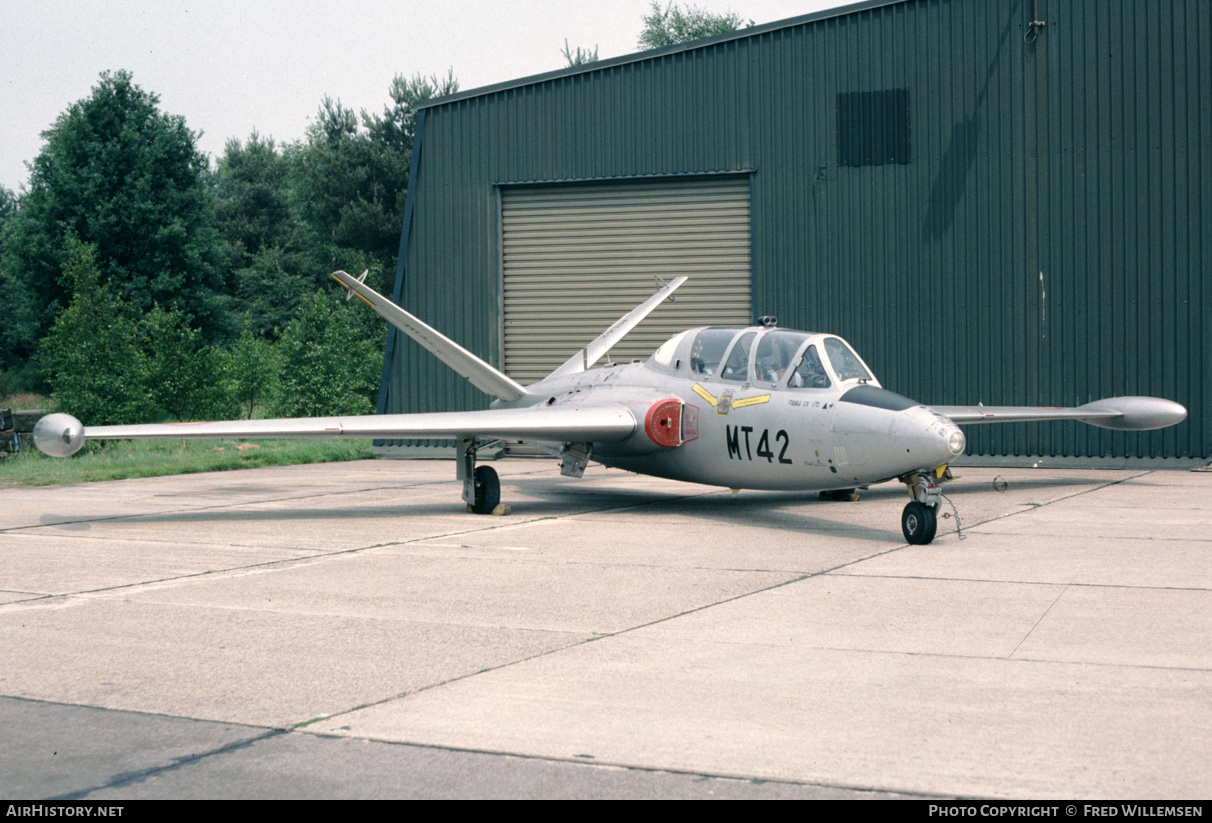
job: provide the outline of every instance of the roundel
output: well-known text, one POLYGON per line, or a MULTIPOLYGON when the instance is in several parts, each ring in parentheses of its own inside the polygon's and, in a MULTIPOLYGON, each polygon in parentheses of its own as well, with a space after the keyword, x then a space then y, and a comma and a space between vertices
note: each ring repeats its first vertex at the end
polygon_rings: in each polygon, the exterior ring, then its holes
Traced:
POLYGON ((656 402, 650 407, 645 417, 645 431, 650 440, 657 445, 668 447, 675 447, 681 445, 681 417, 682 401, 674 398, 667 398, 656 402))

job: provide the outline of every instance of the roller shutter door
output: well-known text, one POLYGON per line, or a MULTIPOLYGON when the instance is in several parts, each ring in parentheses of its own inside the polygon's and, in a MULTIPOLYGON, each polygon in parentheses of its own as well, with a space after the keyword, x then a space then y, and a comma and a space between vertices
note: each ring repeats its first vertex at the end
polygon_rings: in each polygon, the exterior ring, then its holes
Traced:
POLYGON ((748 174, 722 177, 669 178, 656 180, 505 187, 501 189, 501 245, 504 371, 524 385, 541 379, 658 288, 657 277, 667 281, 683 274, 691 279, 676 292, 676 302, 662 305, 610 352, 616 363, 647 357, 673 333, 698 325, 750 325, 750 199, 748 174))

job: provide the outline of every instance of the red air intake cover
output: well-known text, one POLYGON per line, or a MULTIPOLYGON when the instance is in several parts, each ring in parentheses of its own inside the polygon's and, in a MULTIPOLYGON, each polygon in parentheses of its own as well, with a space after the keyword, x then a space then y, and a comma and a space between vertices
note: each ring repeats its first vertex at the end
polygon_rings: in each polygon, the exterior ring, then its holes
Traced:
POLYGON ((650 440, 659 446, 674 447, 681 445, 681 417, 682 401, 675 398, 668 398, 656 402, 649 409, 645 417, 645 431, 650 440))

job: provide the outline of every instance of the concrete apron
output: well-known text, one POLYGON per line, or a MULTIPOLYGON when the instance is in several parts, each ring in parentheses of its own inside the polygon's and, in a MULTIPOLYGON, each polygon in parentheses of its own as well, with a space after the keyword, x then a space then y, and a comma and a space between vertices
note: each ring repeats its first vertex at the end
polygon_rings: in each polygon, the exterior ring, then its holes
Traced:
MULTIPOLYGON (((946 489, 965 531, 948 516, 932 546, 905 546, 898 519, 907 497, 898 485, 877 486, 855 503, 823 502, 810 495, 717 490, 591 467, 582 481, 562 479, 549 461, 495 461, 511 516, 482 518, 464 513, 451 461, 369 461, 5 491, 0 516, 0 696, 253 727, 537 758, 829 787, 962 796, 1196 798, 1212 794, 1212 528, 1212 475, 1185 471, 967 468, 946 489)), ((29 749, 0 768, 46 796, 104 784, 104 763, 123 747, 120 736, 39 782, 29 749)))

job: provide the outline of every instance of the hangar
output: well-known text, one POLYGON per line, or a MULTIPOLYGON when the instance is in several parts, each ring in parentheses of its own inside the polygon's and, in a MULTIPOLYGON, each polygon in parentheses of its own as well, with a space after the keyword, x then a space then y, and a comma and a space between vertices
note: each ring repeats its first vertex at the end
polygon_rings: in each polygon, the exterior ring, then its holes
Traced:
MULTIPOLYGON (((1078 405, 1105 396, 1144 394, 1173 398, 1191 410, 1187 423, 1157 432, 1110 432, 1075 423, 970 428, 968 454, 1188 461, 1212 456, 1212 122, 1212 5, 1181 0, 1110 0, 1098 4, 1035 0, 874 0, 676 46, 634 54, 434 99, 420 109, 393 299, 525 384, 543 375, 666 280, 686 273, 691 282, 612 354, 617 359, 645 357, 672 331, 703 324, 745 324, 770 313, 785 327, 838 332, 855 345, 886 386, 929 404, 1078 405)), ((389 334, 379 410, 390 413, 483 408, 487 398, 394 330, 389 334)))

